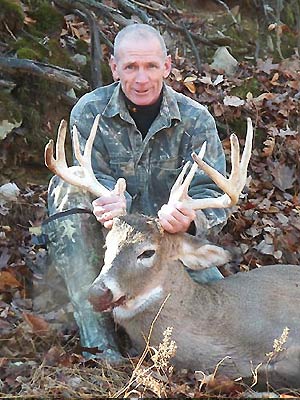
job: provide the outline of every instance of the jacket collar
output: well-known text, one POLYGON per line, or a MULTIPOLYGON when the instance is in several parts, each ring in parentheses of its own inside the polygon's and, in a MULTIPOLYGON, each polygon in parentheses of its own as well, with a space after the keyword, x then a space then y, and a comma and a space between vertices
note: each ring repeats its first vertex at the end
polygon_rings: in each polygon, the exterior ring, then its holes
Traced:
MULTIPOLYGON (((181 118, 177 102, 176 96, 176 92, 170 87, 164 83, 163 86, 163 98, 160 111, 160 115, 165 121, 165 126, 171 126, 173 120, 181 120, 181 118)), ((107 105, 104 109, 102 115, 110 118, 115 116, 119 114, 122 119, 132 123, 132 119, 130 115, 126 106, 123 94, 121 92, 121 87, 120 83, 117 83, 115 88, 109 101, 107 105)))

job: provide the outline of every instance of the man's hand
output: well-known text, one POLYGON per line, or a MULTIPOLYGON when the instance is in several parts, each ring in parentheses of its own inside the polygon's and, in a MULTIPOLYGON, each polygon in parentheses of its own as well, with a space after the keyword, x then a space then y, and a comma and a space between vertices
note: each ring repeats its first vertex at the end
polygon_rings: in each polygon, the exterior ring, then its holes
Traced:
POLYGON ((158 212, 159 221, 161 225, 164 230, 170 233, 186 232, 189 228, 191 223, 195 220, 196 216, 196 212, 193 210, 186 207, 180 202, 177 202, 173 204, 164 204, 158 212))
POLYGON ((124 195, 119 195, 112 192, 106 196, 102 196, 96 199, 92 202, 93 208, 93 212, 97 220, 98 221, 103 224, 106 229, 111 229, 113 222, 113 218, 126 214, 126 200, 124 195))

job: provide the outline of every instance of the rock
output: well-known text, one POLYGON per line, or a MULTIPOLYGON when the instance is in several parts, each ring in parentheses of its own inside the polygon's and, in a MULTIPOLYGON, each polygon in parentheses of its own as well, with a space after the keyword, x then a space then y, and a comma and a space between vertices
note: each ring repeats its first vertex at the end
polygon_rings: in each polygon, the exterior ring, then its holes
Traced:
POLYGON ((2 140, 15 128, 21 127, 22 121, 18 122, 17 121, 11 122, 7 120, 3 120, 1 121, 0 122, 0 140, 2 140))
POLYGON ((238 65, 238 61, 231 55, 226 47, 222 46, 217 49, 214 55, 212 64, 209 65, 214 69, 219 70, 223 70, 228 76, 232 75, 236 72, 238 65))

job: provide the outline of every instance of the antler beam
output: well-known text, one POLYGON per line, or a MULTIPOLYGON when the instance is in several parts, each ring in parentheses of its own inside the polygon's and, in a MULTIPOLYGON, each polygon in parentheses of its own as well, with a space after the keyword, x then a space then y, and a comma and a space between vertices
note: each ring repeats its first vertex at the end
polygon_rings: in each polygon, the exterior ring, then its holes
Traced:
POLYGON ((203 160, 206 144, 203 145, 198 155, 193 152, 192 156, 194 163, 185 179, 184 176, 189 166, 189 162, 185 165, 171 190, 169 202, 181 201, 194 210, 210 208, 227 208, 231 207, 237 203, 240 195, 247 181, 247 170, 251 155, 252 150, 253 132, 253 128, 251 119, 247 117, 247 134, 243 154, 240 162, 240 149, 238 139, 234 134, 230 136, 231 144, 231 158, 232 168, 231 173, 228 179, 216 170, 210 166, 203 160), (188 194, 188 189, 191 182, 196 171, 197 167, 201 168, 216 184, 219 188, 223 190, 224 194, 216 198, 192 199, 188 194))

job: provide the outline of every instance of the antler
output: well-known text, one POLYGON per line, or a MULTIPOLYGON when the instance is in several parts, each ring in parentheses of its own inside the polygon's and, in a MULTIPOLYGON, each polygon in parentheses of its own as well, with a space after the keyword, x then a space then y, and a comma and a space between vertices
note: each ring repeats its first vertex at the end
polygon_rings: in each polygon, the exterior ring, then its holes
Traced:
MULTIPOLYGON (((96 134, 100 116, 98 114, 95 119, 89 136, 87 140, 83 154, 81 153, 79 144, 78 133, 76 126, 73 127, 73 140, 75 156, 80 166, 76 166, 68 167, 66 160, 65 151, 64 147, 67 128, 67 124, 66 121, 62 120, 59 127, 56 146, 56 158, 54 158, 53 153, 54 142, 51 139, 45 148, 45 164, 52 172, 59 176, 65 181, 73 185, 88 191, 89 192, 98 197, 106 195, 110 193, 110 190, 109 190, 99 183, 94 174, 91 162, 91 156, 93 144, 96 134)), ((124 178, 119 178, 115 186, 114 191, 119 194, 125 193, 126 188, 126 183, 124 178)))
POLYGON ((243 154, 240 162, 240 149, 238 139, 236 135, 232 134, 230 138, 231 142, 231 160, 232 168, 230 176, 228 179, 216 170, 207 164, 203 159, 206 147, 206 143, 204 143, 198 155, 192 152, 192 157, 194 161, 193 165, 184 180, 184 176, 190 164, 186 164, 177 179, 171 190, 169 201, 170 204, 176 201, 181 201, 194 210, 210 208, 227 208, 236 204, 247 180, 247 169, 251 155, 253 136, 253 128, 251 119, 247 117, 247 134, 243 154), (198 166, 215 182, 218 187, 224 191, 224 195, 214 198, 192 199, 188 194, 188 189, 198 166))

